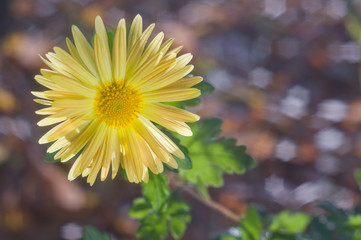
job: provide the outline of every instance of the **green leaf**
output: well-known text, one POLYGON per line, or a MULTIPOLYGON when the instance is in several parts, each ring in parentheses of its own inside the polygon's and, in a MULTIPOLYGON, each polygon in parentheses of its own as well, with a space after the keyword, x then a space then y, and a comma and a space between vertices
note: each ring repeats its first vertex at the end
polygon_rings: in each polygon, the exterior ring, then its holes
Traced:
POLYGON ((59 162, 61 160, 59 159, 55 159, 55 156, 58 151, 52 153, 48 153, 48 151, 45 156, 45 161, 51 163, 59 162))
POLYGON ((262 222, 259 214, 257 209, 254 207, 249 207, 246 212, 245 216, 241 219, 240 224, 241 229, 242 233, 242 240, 256 240, 261 239, 262 231, 262 222))
POLYGON ((209 186, 219 187, 223 185, 223 177, 224 173, 233 174, 233 173, 242 174, 248 169, 253 168, 256 164, 254 160, 246 152, 246 146, 236 146, 236 139, 225 139, 227 138, 216 139, 217 134, 220 134, 222 121, 218 119, 207 119, 200 123, 195 123, 189 124, 193 132, 193 136, 189 137, 180 136, 181 144, 188 148, 188 154, 192 161, 193 166, 192 169, 185 171, 180 169, 180 174, 184 180, 193 183, 197 186, 201 186, 203 189, 209 186))
POLYGON ((115 35, 115 32, 113 31, 111 31, 107 29, 106 28, 108 40, 110 53, 111 57, 112 57, 113 44, 115 35))
POLYGON ((188 153, 188 149, 181 144, 179 139, 173 136, 173 135, 166 131, 164 131, 171 140, 178 146, 180 150, 184 153, 185 157, 184 159, 179 158, 175 156, 174 157, 178 165, 178 169, 185 169, 185 170, 193 168, 192 167, 192 162, 190 158, 188 153))
POLYGON ((134 200, 129 212, 130 217, 137 219, 141 219, 146 217, 152 210, 152 208, 151 204, 148 203, 145 198, 138 198, 134 200))
POLYGON ((95 228, 91 226, 85 226, 83 230, 83 240, 110 240, 110 236, 106 233, 102 233, 100 232, 95 228))
POLYGON ((361 190, 361 170, 359 169, 358 169, 354 171, 354 176, 361 190))
POLYGON ((179 197, 178 193, 174 193, 171 197, 168 202, 168 206, 169 206, 167 211, 168 217, 169 222, 170 220, 170 231, 172 235, 175 239, 179 239, 184 235, 186 228, 187 223, 191 222, 191 217, 189 212, 190 210, 190 206, 184 201, 179 197))
POLYGON ((166 217, 162 216, 158 216, 156 213, 152 213, 140 221, 140 225, 136 234, 137 238, 140 240, 160 240, 166 237, 167 235, 167 224, 166 217))
POLYGON ((361 215, 352 215, 354 216, 349 216, 349 225, 354 226, 360 226, 361 228, 361 215))
POLYGON ((215 88, 214 87, 214 86, 209 83, 205 81, 203 81, 199 83, 192 87, 199 89, 201 92, 201 96, 207 95, 213 92, 215 88))
POLYGON ((163 204, 169 196, 170 192, 168 184, 168 180, 165 174, 160 174, 156 175, 150 172, 149 173, 149 179, 148 183, 142 183, 142 193, 144 196, 150 203, 155 211, 159 211, 163 204))
POLYGON ((188 204, 181 199, 179 197, 177 193, 174 193, 168 197, 162 205, 161 211, 155 211, 149 204, 147 209, 147 205, 145 202, 138 199, 134 201, 131 210, 131 215, 137 218, 141 218, 140 222, 140 226, 137 232, 137 237, 141 240, 155 240, 162 239, 167 236, 169 231, 175 239, 179 239, 183 236, 186 229, 187 223, 189 223, 191 219, 189 212, 190 208, 188 204))
POLYGON ((320 207, 325 210, 328 216, 328 220, 331 222, 338 224, 343 224, 348 221, 347 215, 342 209, 338 208, 331 203, 326 201, 324 202, 319 203, 319 207, 320 207))
MULTIPOLYGON (((176 102, 169 102, 165 103, 167 104, 181 108, 188 107, 194 107, 199 105, 201 101, 199 97, 197 98, 196 98, 184 101, 176 102)), ((193 88, 196 88, 200 90, 201 92, 201 96, 204 96, 209 94, 213 92, 214 90, 214 86, 209 83, 205 81, 203 81, 193 86, 193 88)), ((189 75, 185 76, 189 78, 195 76, 191 74, 187 74, 189 75)))
POLYGON ((180 103, 178 107, 184 108, 185 107, 195 107, 199 105, 201 101, 200 98, 196 98, 188 100, 182 102, 178 102, 180 103))
POLYGON ((282 212, 275 216, 269 228, 269 230, 273 232, 277 232, 289 234, 294 234, 299 233, 305 231, 305 230, 307 226, 310 221, 310 217, 308 215, 301 213, 291 213, 288 211, 282 211, 282 212))
POLYGON ((220 240, 238 240, 239 238, 229 235, 224 235, 220 237, 220 240))
POLYGON ((180 218, 175 217, 170 219, 170 231, 173 237, 177 239, 181 238, 183 235, 185 231, 187 226, 187 222, 180 218))
POLYGON ((361 43, 361 21, 359 17, 355 14, 351 13, 349 13, 345 21, 347 29, 351 37, 356 41, 360 43, 361 43))
POLYGON ((167 177, 163 174, 155 175, 150 172, 148 184, 142 183, 141 187, 142 187, 143 198, 138 198, 134 200, 129 213, 131 217, 135 218, 140 220, 140 225, 137 232, 137 238, 141 240, 155 240, 162 239, 168 235, 169 231, 174 238, 178 239, 182 237, 191 218, 189 213, 190 209, 189 205, 180 198, 177 192, 171 194, 169 189, 167 177))

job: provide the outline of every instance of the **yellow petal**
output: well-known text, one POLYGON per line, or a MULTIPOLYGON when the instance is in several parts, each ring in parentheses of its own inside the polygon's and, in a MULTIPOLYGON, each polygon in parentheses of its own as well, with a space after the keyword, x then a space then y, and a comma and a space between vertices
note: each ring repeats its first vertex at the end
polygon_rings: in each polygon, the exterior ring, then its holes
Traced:
POLYGON ((64 117, 58 117, 48 116, 37 123, 38 126, 47 126, 55 124, 61 122, 65 121, 68 118, 64 117))
MULTIPOLYGON (((139 143, 136 138, 133 131, 132 132, 130 128, 125 128, 124 131, 124 136, 126 140, 128 147, 128 152, 129 158, 128 156, 128 161, 131 161, 127 164, 132 164, 133 166, 134 172, 136 177, 135 182, 140 182, 143 176, 143 171, 144 171, 142 159, 142 151, 141 151, 139 143)), ((126 160, 125 163, 127 162, 126 160)))
POLYGON ((74 59, 81 64, 82 64, 83 67, 87 67, 86 66, 83 62, 75 46, 69 38, 66 38, 66 43, 69 51, 71 55, 74 59))
MULTIPOLYGON (((49 99, 46 95, 45 97, 45 92, 31 91, 32 94, 37 97, 45 99, 49 99)), ((49 102, 51 101, 46 101, 49 102)))
MULTIPOLYGON (((150 149, 149 145, 148 145, 140 135, 136 134, 134 134, 135 140, 136 141, 139 148, 138 153, 139 151, 140 158, 145 166, 149 168, 153 173, 158 173, 163 171, 163 165, 161 162, 161 161, 155 159, 156 156, 154 154, 150 149)), ((134 129, 131 130, 134 131, 134 129)))
POLYGON ((69 78, 75 78, 84 83, 85 84, 93 85, 97 85, 98 81, 94 76, 79 63, 72 57, 66 52, 60 48, 54 48, 57 54, 51 53, 46 54, 47 58, 56 66, 56 70, 67 76, 70 75, 71 77, 69 78), (68 75, 64 74, 64 72, 68 74, 68 75))
POLYGON ((103 163, 101 169, 101 181, 104 181, 106 178, 109 172, 111 164, 112 156, 114 152, 114 142, 112 142, 113 137, 112 136, 112 131, 109 127, 105 130, 107 131, 104 141, 104 146, 106 146, 106 147, 103 159, 103 163))
MULTIPOLYGON (((139 67, 136 71, 131 77, 128 81, 133 84, 141 81, 145 81, 144 78, 148 75, 153 73, 156 66, 158 65, 164 54, 164 52, 159 52, 159 53, 150 58, 149 60, 139 67)), ((166 66, 168 68, 172 66, 166 66)))
POLYGON ((170 130, 178 133, 184 136, 192 136, 192 132, 188 125, 187 125, 183 122, 181 122, 164 118, 163 116, 159 115, 156 113, 152 113, 148 111, 143 113, 143 116, 152 121, 170 130))
POLYGON ((173 83, 182 78, 188 74, 193 70, 193 65, 189 65, 187 66, 182 68, 177 71, 173 72, 173 68, 169 73, 157 78, 154 78, 149 81, 148 81, 146 86, 141 86, 142 92, 152 91, 153 90, 165 87, 166 86, 173 83))
POLYGON ((91 187, 93 185, 96 179, 97 175, 101 168, 104 163, 105 158, 107 149, 106 141, 103 141, 96 154, 93 159, 92 164, 88 178, 87 177, 87 182, 90 183, 91 187))
POLYGON ((46 78, 50 79, 51 77, 51 76, 60 74, 49 69, 40 69, 40 73, 46 78))
POLYGON ((168 52, 166 56, 164 57, 166 58, 170 56, 171 55, 176 54, 176 55, 182 50, 183 46, 179 46, 169 51, 168 52))
POLYGON ((74 77, 70 74, 66 71, 65 70, 62 66, 62 65, 59 66, 45 59, 41 56, 40 55, 41 60, 48 66, 53 70, 56 72, 57 72, 70 78, 74 77))
MULTIPOLYGON (((157 34, 157 35, 151 42, 147 47, 143 54, 142 55, 140 60, 139 61, 138 66, 142 66, 145 62, 153 56, 160 52, 162 52, 161 51, 158 51, 161 45, 162 41, 164 37, 164 33, 162 32, 161 32, 157 34)), ((163 52, 165 52, 166 51, 162 51, 163 52)))
MULTIPOLYGON (((162 44, 159 50, 160 51, 162 51, 167 52, 171 45, 173 44, 174 40, 172 37, 171 39, 169 39, 162 44)), ((168 53, 167 53, 166 56, 170 54, 168 53)))
POLYGON ((46 107, 48 108, 44 108, 36 111, 35 113, 41 115, 49 115, 59 112, 61 109, 53 107, 46 107))
POLYGON ((131 77, 137 67, 137 62, 139 61, 140 57, 143 52, 145 45, 150 35, 154 28, 155 24, 152 24, 146 29, 137 41, 136 41, 127 58, 126 72, 125 77, 127 79, 131 77))
POLYGON ((54 127, 41 137, 38 142, 40 143, 38 144, 44 144, 49 142, 48 139, 49 136, 56 131, 62 127, 65 123, 64 122, 60 124, 58 124, 58 125, 54 127))
POLYGON ((106 133, 104 124, 100 124, 97 129, 95 134, 87 145, 85 146, 83 151, 75 162, 71 169, 73 169, 74 168, 72 176, 76 178, 78 176, 87 168, 97 152, 98 152, 101 147, 104 140, 105 133, 106 133))
POLYGON ((153 139, 156 142, 160 145, 164 147, 167 151, 176 156, 183 159, 185 157, 181 150, 180 150, 175 143, 171 140, 162 132, 156 127, 147 119, 141 116, 139 116, 139 121, 144 125, 145 129, 144 131, 148 133, 153 139))
POLYGON ((44 105, 49 106, 51 106, 52 102, 52 101, 45 100, 41 99, 34 99, 34 102, 44 105))
POLYGON ((145 103, 143 108, 142 114, 146 115, 144 116, 151 115, 156 115, 161 116, 168 119, 184 122, 194 122, 199 120, 199 116, 188 111, 172 106, 166 104, 156 103, 145 103))
POLYGON ((101 79, 103 83, 105 83, 112 80, 112 69, 110 55, 108 38, 107 34, 106 29, 102 20, 98 15, 95 20, 95 30, 96 32, 94 40, 95 60, 98 71, 101 79))
MULTIPOLYGON (((111 138, 110 142, 112 143, 113 147, 113 152, 111 157, 112 173, 112 179, 114 179, 118 172, 120 164, 122 161, 122 155, 120 152, 120 145, 119 134, 117 130, 112 128, 111 131, 111 138)), ((123 163, 122 165, 124 165, 123 163)))
POLYGON ((177 169, 178 167, 178 165, 176 161, 172 156, 167 163, 167 164, 173 168, 177 169))
POLYGON ((180 69, 185 67, 192 59, 193 58, 192 54, 188 53, 186 54, 185 54, 181 56, 176 58, 177 62, 176 66, 174 67, 173 71, 176 71, 180 69))
POLYGON ((197 77, 183 78, 163 88, 164 89, 169 89, 174 88, 172 89, 181 88, 188 88, 192 87, 202 81, 203 79, 202 77, 196 76, 197 77))
POLYGON ((133 161, 129 153, 129 145, 126 138, 124 129, 120 129, 118 130, 120 143, 122 157, 123 161, 123 168, 125 169, 127 176, 128 180, 131 182, 139 182, 139 180, 136 175, 135 167, 132 161, 133 161))
POLYGON ((96 92, 95 89, 89 88, 89 87, 74 79, 59 75, 53 75, 51 78, 51 79, 56 85, 61 87, 61 88, 69 91, 75 93, 91 98, 94 98, 96 92))
POLYGON ((142 19, 140 15, 138 14, 134 19, 131 25, 129 33, 128 40, 127 52, 130 53, 130 51, 133 47, 133 46, 140 36, 141 36, 142 32, 142 19))
POLYGON ((169 60, 169 61, 159 64, 149 73, 145 76, 144 77, 140 77, 138 76, 143 76, 143 74, 141 75, 136 74, 134 77, 131 81, 132 85, 141 90, 142 85, 143 86, 147 86, 147 82, 152 81, 152 79, 157 78, 159 78, 168 72, 175 66, 176 62, 175 60, 169 60))
POLYGON ((57 151, 65 147, 66 146, 67 146, 71 143, 64 137, 62 137, 60 138, 53 143, 47 150, 48 153, 52 153, 57 151))
MULTIPOLYGON (((154 137, 146 127, 138 120, 137 119, 134 123, 134 128, 137 132, 144 140, 149 146, 150 148, 156 156, 156 158, 154 158, 155 164, 160 167, 158 167, 158 172, 162 172, 163 168, 161 163, 162 162, 168 163, 171 158, 172 158, 170 154, 162 144, 160 141, 154 139, 154 137)), ((157 172, 152 171, 156 174, 157 172)))
POLYGON ((40 75, 36 75, 34 78, 38 83, 50 89, 55 90, 63 90, 65 89, 59 86, 51 80, 50 79, 40 75))
POLYGON ((148 169, 145 169, 143 175, 142 180, 146 183, 148 183, 149 179, 149 176, 148 169))
POLYGON ((95 66, 94 55, 94 51, 93 49, 84 36, 81 32, 77 27, 73 25, 72 28, 72 32, 74 39, 75 45, 80 57, 85 65, 86 65, 89 71, 97 78, 99 78, 96 65, 95 66))
POLYGON ((114 79, 119 81, 124 79, 126 70, 126 58, 127 54, 126 35, 126 31, 125 20, 121 19, 118 24, 118 26, 115 34, 113 48, 113 63, 114 79))
POLYGON ((52 104, 53 107, 61 108, 68 109, 66 108, 78 109, 89 110, 90 112, 93 108, 92 103, 93 105, 93 99, 74 99, 62 98, 60 99, 56 99, 52 104))
POLYGON ((162 89, 144 93, 143 96, 144 101, 149 102, 166 102, 181 101, 195 98, 199 96, 200 96, 200 90, 198 89, 193 88, 190 88, 186 89, 162 89))
POLYGON ((81 100, 82 100, 87 98, 83 96, 76 93, 74 93, 63 91, 48 90, 41 93, 44 95, 44 98, 54 100, 62 99, 66 99, 81 100))
POLYGON ((65 162, 69 160, 75 156, 80 150, 84 148, 84 146, 88 144, 94 135, 96 131, 99 126, 99 122, 95 121, 92 121, 89 125, 85 126, 77 135, 67 136, 65 137, 72 143, 66 147, 60 150, 55 156, 55 158, 57 158, 61 157, 61 162, 65 162))
POLYGON ((56 140, 70 133, 71 132, 78 130, 79 132, 79 129, 82 125, 87 123, 87 121, 85 121, 82 119, 78 117, 67 121, 66 123, 62 125, 62 127, 58 129, 48 136, 48 137, 47 141, 51 142, 56 140))

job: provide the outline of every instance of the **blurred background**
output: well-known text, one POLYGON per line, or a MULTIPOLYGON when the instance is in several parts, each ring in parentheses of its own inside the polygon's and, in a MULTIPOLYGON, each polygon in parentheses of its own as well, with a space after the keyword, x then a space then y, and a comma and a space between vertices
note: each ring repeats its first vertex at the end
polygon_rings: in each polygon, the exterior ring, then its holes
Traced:
MULTIPOLYGON (((215 92, 203 99, 202 104, 191 110, 205 117, 218 117, 224 120, 222 136, 237 138, 238 143, 248 146, 249 152, 260 165, 242 176, 227 176, 225 186, 220 189, 211 189, 211 194, 215 201, 238 214, 242 214, 249 204, 260 204, 271 213, 286 209, 317 214, 316 203, 321 200, 327 200, 344 209, 352 209, 361 199, 353 173, 354 169, 361 166, 361 101, 359 77, 361 46, 351 38, 347 28, 350 11, 361 11, 361 3, 341 0, 157 0, 151 1, 83 0, 0 0, 0 239, 50 240, 75 240, 81 238, 82 226, 91 224, 101 230, 112 233, 115 239, 134 239, 138 223, 127 216, 131 201, 140 194, 138 185, 124 182, 119 175, 115 181, 98 182, 91 188, 82 178, 69 183, 67 179, 68 165, 48 163, 44 161, 46 146, 37 144, 38 138, 48 130, 37 127, 36 123, 41 118, 33 113, 39 107, 33 101, 29 91, 44 89, 32 79, 44 65, 37 54, 43 55, 56 46, 65 47, 65 37, 71 37, 71 25, 75 24, 91 39, 95 15, 101 15, 109 28, 114 28, 121 17, 129 23, 138 12, 143 16, 144 26, 156 22, 156 32, 164 31, 167 38, 175 37, 175 45, 184 45, 183 52, 192 52, 194 56, 192 63, 196 66, 194 73, 202 76, 216 87, 215 92)), ((234 224, 218 213, 201 204, 190 196, 184 195, 185 199, 192 205, 192 221, 184 239, 204 239, 225 230, 234 224)))

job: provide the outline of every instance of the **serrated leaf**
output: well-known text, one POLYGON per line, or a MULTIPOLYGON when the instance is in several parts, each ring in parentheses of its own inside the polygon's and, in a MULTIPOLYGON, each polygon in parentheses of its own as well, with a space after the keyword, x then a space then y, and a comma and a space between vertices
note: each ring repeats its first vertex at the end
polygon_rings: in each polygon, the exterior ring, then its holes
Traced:
POLYGON ((55 159, 55 156, 58 151, 51 153, 46 152, 48 153, 45 154, 45 161, 51 163, 59 162, 61 160, 59 159, 55 159))
POLYGON ((189 212, 190 208, 188 204, 181 199, 179 197, 177 193, 173 193, 161 204, 162 208, 158 211, 151 207, 151 203, 148 203, 148 209, 147 206, 147 200, 143 198, 140 198, 144 200, 137 199, 133 202, 133 206, 131 208, 131 216, 135 216, 136 218, 140 218, 140 227, 138 228, 137 235, 138 239, 143 240, 155 240, 162 239, 168 235, 169 231, 175 239, 179 239, 183 236, 186 229, 187 223, 189 223, 191 219, 189 212))
POLYGON ((164 131, 171 140, 178 146, 180 150, 184 153, 185 157, 184 159, 181 159, 175 156, 174 157, 178 165, 178 169, 185 169, 185 170, 193 168, 192 167, 192 162, 190 158, 188 153, 188 149, 181 144, 179 139, 173 136, 173 135, 166 131, 164 131))
POLYGON ((170 221, 170 231, 173 237, 177 239, 181 238, 183 235, 186 229, 187 224, 183 219, 177 218, 171 218, 170 221))
POLYGON ((245 216, 240 220, 240 225, 242 233, 242 240, 252 240, 261 239, 262 231, 262 222, 259 214, 257 209, 254 207, 249 207, 246 212, 245 216))
POLYGON ((232 174, 235 173, 241 174, 245 172, 245 170, 253 167, 256 165, 253 159, 246 152, 246 146, 236 146, 236 140, 223 138, 221 139, 215 139, 216 135, 219 134, 222 121, 218 119, 207 119, 200 123, 192 123, 190 126, 193 132, 193 136, 189 137, 180 136, 181 144, 188 148, 188 153, 192 161, 193 166, 192 169, 186 171, 180 170, 180 174, 184 180, 200 186, 206 187, 210 186, 219 187, 223 185, 223 177, 224 173, 232 174))
POLYGON ((319 207, 320 207, 326 211, 328 216, 328 220, 334 223, 339 224, 344 224, 347 220, 347 215, 342 209, 338 208, 331 203, 326 201, 324 202, 319 203, 319 207))
POLYGON ((317 240, 318 239, 321 237, 323 237, 326 239, 331 239, 332 233, 331 229, 329 229, 330 225, 327 220, 321 219, 320 217, 316 217, 312 219, 309 225, 310 231, 312 236, 315 236, 317 240))
POLYGON ((201 96, 207 95, 213 92, 215 88, 214 87, 214 86, 209 83, 205 81, 203 81, 199 83, 194 86, 192 86, 200 90, 201 92, 201 96))
POLYGON ((163 204, 169 196, 170 194, 170 190, 168 185, 168 181, 167 177, 163 174, 160 174, 156 175, 150 172, 149 173, 149 179, 148 183, 142 183, 142 192, 144 196, 152 206, 155 211, 159 211, 163 204))
POLYGON ((270 231, 274 232, 278 232, 288 234, 294 234, 303 232, 306 228, 309 222, 310 222, 310 218, 308 215, 301 213, 292 213, 288 211, 282 211, 282 212, 276 215, 273 220, 270 227, 269 228, 270 231))
POLYGON ((129 212, 129 216, 136 219, 141 219, 146 217, 152 210, 152 206, 143 198, 138 198, 134 200, 129 212))
POLYGON ((199 98, 196 98, 188 100, 181 102, 180 101, 180 106, 178 106, 182 108, 187 107, 195 107, 199 105, 201 101, 199 98))
POLYGON ((158 216, 156 213, 152 213, 140 221, 140 225, 136 234, 137 238, 140 240, 160 240, 166 237, 167 235, 167 223, 166 218, 162 216, 158 216))
POLYGON ((167 213, 168 215, 168 219, 170 222, 170 231, 172 235, 175 239, 179 239, 180 238, 184 235, 186 228, 187 224, 190 222, 191 218, 189 211, 190 211, 190 206, 184 201, 179 197, 177 193, 174 193, 169 200, 167 213))
POLYGON ((108 234, 99 232, 97 229, 91 226, 85 226, 83 230, 83 240, 110 240, 110 236, 108 234))

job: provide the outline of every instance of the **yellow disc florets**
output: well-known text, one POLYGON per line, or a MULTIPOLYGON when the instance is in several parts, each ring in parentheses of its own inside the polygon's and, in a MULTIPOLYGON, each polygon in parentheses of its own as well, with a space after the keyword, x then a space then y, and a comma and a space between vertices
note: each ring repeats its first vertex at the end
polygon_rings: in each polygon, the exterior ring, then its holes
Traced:
POLYGON ((110 126, 117 127, 123 127, 129 124, 133 120, 138 117, 139 112, 140 114, 142 98, 141 94, 131 87, 126 85, 122 82, 110 82, 98 90, 95 98, 94 107, 97 117, 110 126))

